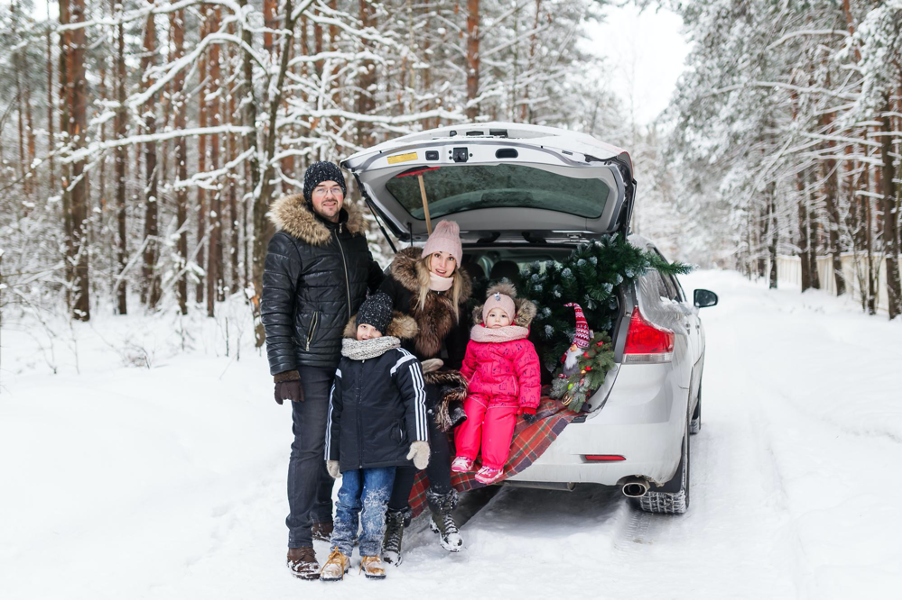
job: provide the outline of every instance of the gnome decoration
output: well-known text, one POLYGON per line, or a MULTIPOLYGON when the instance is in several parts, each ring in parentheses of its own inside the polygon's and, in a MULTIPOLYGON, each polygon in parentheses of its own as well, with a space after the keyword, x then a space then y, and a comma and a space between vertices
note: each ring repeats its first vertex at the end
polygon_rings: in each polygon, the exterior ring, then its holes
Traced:
POLYGON ((578 359, 589 345, 592 334, 589 328, 582 309, 580 305, 575 303, 568 303, 564 306, 574 308, 576 319, 576 330, 571 345, 560 361, 563 363, 562 377, 568 377, 578 370, 578 359))
POLYGON ((573 307, 576 315, 576 330, 570 347, 561 358, 561 366, 552 381, 552 388, 549 394, 552 399, 560 400, 568 409, 577 412, 591 408, 588 403, 593 393, 604 384, 605 374, 615 366, 613 349, 609 335, 604 330, 597 333, 590 331, 581 307, 574 303, 567 303, 565 307, 573 307))

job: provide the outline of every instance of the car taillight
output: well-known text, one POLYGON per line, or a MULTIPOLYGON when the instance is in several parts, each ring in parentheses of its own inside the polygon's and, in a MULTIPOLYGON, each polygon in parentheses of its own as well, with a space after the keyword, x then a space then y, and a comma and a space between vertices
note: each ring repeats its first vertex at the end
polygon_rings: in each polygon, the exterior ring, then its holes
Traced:
POLYGON ((643 317, 638 307, 634 307, 630 322, 624 352, 624 363, 661 363, 671 361, 673 356, 674 342, 674 332, 662 327, 655 326, 643 317))
POLYGON ((584 455, 586 461, 593 462, 615 462, 626 461, 625 457, 618 455, 584 455))

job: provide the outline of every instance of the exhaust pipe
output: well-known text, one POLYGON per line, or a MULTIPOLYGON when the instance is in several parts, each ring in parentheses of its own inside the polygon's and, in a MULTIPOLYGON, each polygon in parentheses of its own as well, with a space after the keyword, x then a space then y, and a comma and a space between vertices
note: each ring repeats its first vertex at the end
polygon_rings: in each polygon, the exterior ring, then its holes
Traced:
POLYGON ((632 498, 639 498, 645 495, 650 487, 647 480, 636 477, 627 478, 622 487, 622 493, 626 496, 632 498))

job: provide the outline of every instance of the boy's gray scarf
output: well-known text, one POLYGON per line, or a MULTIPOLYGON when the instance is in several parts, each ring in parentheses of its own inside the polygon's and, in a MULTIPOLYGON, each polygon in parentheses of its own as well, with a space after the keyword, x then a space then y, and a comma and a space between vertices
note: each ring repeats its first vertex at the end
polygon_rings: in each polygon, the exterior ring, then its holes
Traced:
POLYGON ((392 349, 400 347, 400 338, 389 336, 359 341, 349 338, 343 338, 341 354, 344 356, 353 360, 364 360, 377 357, 392 349))

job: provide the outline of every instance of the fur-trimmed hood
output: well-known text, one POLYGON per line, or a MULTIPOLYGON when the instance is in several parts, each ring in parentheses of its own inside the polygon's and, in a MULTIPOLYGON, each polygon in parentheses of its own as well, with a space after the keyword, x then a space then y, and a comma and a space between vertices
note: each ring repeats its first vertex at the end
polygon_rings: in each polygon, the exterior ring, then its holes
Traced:
MULTIPOLYGON (((401 250, 395 255, 390 267, 390 273, 395 280, 416 297, 419 293, 420 287, 430 285, 430 272, 420 261, 422 257, 422 249, 418 247, 409 247, 401 250)), ((472 287, 469 275, 457 265, 455 272, 459 274, 461 279, 461 284, 459 302, 463 304, 469 300, 472 292, 472 287)))
MULTIPOLYGON (((284 231, 297 238, 311 245, 318 246, 328 243, 331 237, 331 231, 313 212, 304 199, 303 194, 294 194, 281 197, 272 204, 269 213, 269 218, 278 231, 284 231)), ((341 222, 352 235, 362 234, 365 230, 362 212, 352 203, 346 199, 341 210, 341 222)))
MULTIPOLYGON (((418 326, 413 318, 398 311, 393 311, 392 315, 392 319, 383 335, 389 337, 394 337, 401 340, 408 339, 412 339, 418 334, 418 326)), ((357 326, 356 321, 357 315, 355 314, 346 325, 343 334, 344 338, 356 339, 357 326)))
MULTIPOLYGON (((537 310, 534 303, 524 298, 518 298, 516 289, 513 284, 506 282, 502 282, 490 286, 486 292, 486 298, 496 293, 500 293, 511 297, 514 301, 516 311, 516 315, 511 325, 522 327, 528 329, 536 315, 537 310)), ((483 304, 474 308, 473 315, 473 321, 477 326, 483 324, 483 304)))

